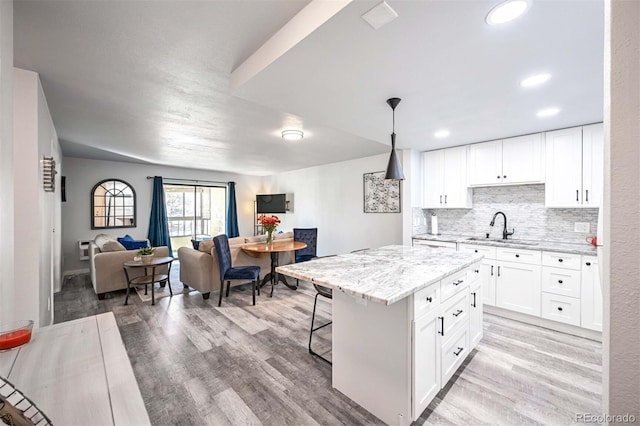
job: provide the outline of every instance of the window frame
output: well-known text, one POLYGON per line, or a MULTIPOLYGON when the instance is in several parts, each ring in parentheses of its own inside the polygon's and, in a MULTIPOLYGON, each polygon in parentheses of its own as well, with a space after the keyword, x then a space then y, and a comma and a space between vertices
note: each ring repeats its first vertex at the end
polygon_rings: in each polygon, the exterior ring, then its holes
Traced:
MULTIPOLYGON (((108 178, 101 181, 94 185, 91 191, 90 198, 91 196, 91 230, 100 229, 137 228, 137 199, 136 192, 133 186, 124 180, 116 178, 108 178), (108 225, 108 216, 102 216, 103 218, 107 218, 107 225, 101 226, 96 225, 95 202, 95 191, 107 182, 118 182, 124 184, 127 188, 131 190, 133 202, 132 206, 133 210, 133 219, 131 224, 127 225, 112 226, 108 225)), ((129 217, 122 214, 122 218, 129 217)), ((123 207, 130 207, 123 204, 123 207)), ((116 199, 119 196, 115 195, 116 199)), ((119 217, 113 216, 117 219, 119 217)))

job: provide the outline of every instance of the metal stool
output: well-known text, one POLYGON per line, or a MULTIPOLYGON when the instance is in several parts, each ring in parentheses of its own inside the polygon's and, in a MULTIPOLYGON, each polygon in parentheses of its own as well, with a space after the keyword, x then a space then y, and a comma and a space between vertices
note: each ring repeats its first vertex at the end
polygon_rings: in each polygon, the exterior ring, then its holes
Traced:
POLYGON ((331 365, 332 363, 331 361, 319 354, 313 351, 311 346, 313 333, 318 330, 332 324, 332 321, 322 325, 314 328, 315 315, 318 296, 322 296, 332 300, 332 290, 326 287, 321 286, 313 283, 314 288, 316 289, 317 293, 314 300, 314 305, 312 317, 310 333, 309 338, 309 343, 308 347, 309 353, 323 360, 331 365))

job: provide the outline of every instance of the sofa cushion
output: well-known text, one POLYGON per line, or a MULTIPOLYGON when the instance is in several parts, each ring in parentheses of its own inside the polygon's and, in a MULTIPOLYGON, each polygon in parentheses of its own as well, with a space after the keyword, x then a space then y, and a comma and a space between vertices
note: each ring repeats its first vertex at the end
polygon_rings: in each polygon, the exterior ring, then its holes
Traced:
POLYGON ((104 244, 110 241, 116 241, 116 238, 108 234, 98 234, 95 238, 94 242, 98 247, 101 251, 103 251, 102 246, 103 248, 104 244))
POLYGON ((101 252, 125 251, 126 251, 126 249, 121 243, 116 240, 112 240, 114 241, 108 241, 103 244, 101 248, 101 252))
POLYGON ((245 237, 233 237, 235 238, 230 238, 228 239, 230 248, 232 246, 243 245, 245 242, 245 237))
POLYGON ((293 232, 291 231, 287 232, 286 232, 275 234, 275 240, 282 240, 289 239, 293 239, 293 232))
POLYGON ((117 238, 117 241, 122 244, 125 248, 127 250, 136 250, 141 248, 148 247, 148 243, 147 240, 135 240, 130 236, 128 235, 122 238, 117 238))
POLYGON ((210 254, 213 247, 213 240, 204 240, 206 241, 201 241, 198 246, 198 250, 205 253, 210 254))

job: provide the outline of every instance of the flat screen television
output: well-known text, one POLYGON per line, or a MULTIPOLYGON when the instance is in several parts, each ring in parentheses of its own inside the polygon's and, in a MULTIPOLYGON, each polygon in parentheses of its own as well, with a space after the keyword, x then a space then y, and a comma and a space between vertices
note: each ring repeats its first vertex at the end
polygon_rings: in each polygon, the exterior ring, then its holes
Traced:
POLYGON ((270 213, 286 213, 286 194, 267 194, 263 195, 256 195, 257 209, 257 214, 270 213))

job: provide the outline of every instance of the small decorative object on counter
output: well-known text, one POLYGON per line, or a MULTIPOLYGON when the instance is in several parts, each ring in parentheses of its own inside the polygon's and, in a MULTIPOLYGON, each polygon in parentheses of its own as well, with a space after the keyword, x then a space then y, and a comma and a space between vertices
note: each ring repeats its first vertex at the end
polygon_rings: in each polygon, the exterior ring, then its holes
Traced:
POLYGON ((12 323, 5 325, 0 325, 0 351, 12 349, 28 343, 31 339, 32 335, 32 330, 34 322, 31 320, 25 320, 12 323))
POLYGON ((154 256, 155 248, 149 247, 145 247, 138 250, 138 254, 141 258, 141 262, 144 264, 149 264, 151 263, 154 256))
POLYGON ((434 235, 438 235, 438 218, 434 213, 431 217, 431 234, 434 235))
POLYGON ((273 234, 277 227, 281 222, 277 216, 273 215, 268 216, 266 215, 261 215, 257 218, 259 222, 267 233, 266 243, 267 247, 272 247, 273 243, 273 234))

